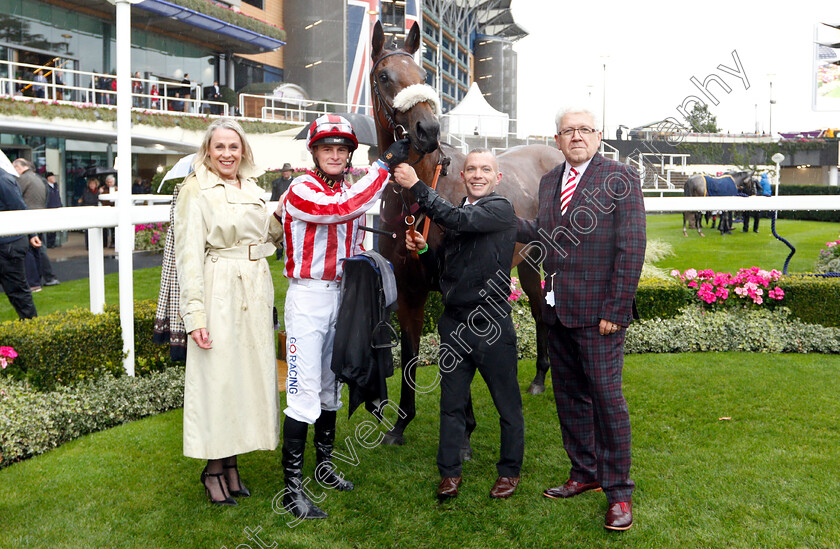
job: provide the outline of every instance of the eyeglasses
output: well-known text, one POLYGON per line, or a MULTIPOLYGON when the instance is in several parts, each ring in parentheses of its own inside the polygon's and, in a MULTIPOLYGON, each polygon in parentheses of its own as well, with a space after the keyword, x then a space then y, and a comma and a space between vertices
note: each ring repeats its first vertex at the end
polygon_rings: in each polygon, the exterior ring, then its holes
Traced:
POLYGON ((569 137, 573 135, 576 131, 582 136, 590 135, 597 132, 598 130, 588 127, 584 127, 580 128, 565 128, 557 132, 559 136, 569 137))

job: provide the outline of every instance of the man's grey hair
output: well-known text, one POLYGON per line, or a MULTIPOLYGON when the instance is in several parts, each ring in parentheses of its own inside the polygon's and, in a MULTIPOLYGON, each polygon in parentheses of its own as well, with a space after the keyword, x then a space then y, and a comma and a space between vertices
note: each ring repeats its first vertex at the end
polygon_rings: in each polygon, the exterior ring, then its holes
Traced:
POLYGON ((116 183, 116 178, 112 175, 108 174, 105 179, 106 183, 109 181, 115 181, 116 183))
POLYGON ((584 114, 590 116, 596 130, 600 128, 599 119, 592 111, 586 108, 573 106, 564 108, 558 111, 555 117, 555 130, 559 133, 561 121, 566 114, 584 114))
POLYGON ((18 166, 25 168, 34 170, 35 168, 34 164, 27 160, 23 158, 16 158, 12 163, 13 165, 18 166))

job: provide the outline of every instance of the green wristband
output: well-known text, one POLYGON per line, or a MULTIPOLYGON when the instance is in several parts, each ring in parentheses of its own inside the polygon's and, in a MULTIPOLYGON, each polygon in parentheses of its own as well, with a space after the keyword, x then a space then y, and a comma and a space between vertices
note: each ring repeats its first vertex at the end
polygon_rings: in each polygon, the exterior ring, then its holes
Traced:
POLYGON ((426 244, 422 250, 418 250, 417 254, 422 254, 428 251, 429 247, 427 242, 426 244))

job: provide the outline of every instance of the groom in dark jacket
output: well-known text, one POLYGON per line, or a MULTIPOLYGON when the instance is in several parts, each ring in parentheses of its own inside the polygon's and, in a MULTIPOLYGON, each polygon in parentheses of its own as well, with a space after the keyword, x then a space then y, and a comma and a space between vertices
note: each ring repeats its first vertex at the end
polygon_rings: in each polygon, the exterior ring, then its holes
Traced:
POLYGON ((490 150, 480 149, 468 153, 461 176, 467 195, 458 208, 447 202, 418 178, 413 168, 404 162, 394 170, 394 179, 400 186, 411 189, 425 215, 444 229, 443 240, 437 250, 430 250, 422 235, 415 231, 406 232, 406 243, 409 250, 417 252, 427 272, 434 273, 438 279, 445 311, 438 322, 440 338, 440 430, 437 463, 442 478, 437 491, 438 499, 457 497, 462 475, 461 445, 464 440, 471 382, 477 369, 486 382, 500 417, 501 439, 500 458, 497 464, 498 476, 489 497, 503 499, 512 496, 519 482, 524 450, 524 422, 517 373, 516 335, 510 315, 510 273, 517 229, 515 211, 507 199, 493 192, 501 179, 496 159, 490 150))

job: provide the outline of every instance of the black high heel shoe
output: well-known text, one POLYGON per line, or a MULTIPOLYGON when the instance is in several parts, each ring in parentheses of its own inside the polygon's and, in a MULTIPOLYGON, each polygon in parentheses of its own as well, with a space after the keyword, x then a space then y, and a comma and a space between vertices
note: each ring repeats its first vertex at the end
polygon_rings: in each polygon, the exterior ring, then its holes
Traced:
POLYGON ((223 473, 212 474, 207 471, 207 466, 203 469, 200 479, 205 488, 205 492, 209 500, 212 504, 232 506, 237 505, 236 501, 229 497, 224 498, 223 500, 214 500, 211 495, 205 481, 206 481, 207 477, 215 477, 219 485, 220 489, 224 494, 224 488, 220 479, 224 476, 223 473))
POLYGON ((229 492, 232 497, 250 497, 251 495, 250 491, 244 485, 238 471, 237 465, 223 465, 224 469, 235 469, 239 485, 239 490, 233 490, 229 488, 229 492))

